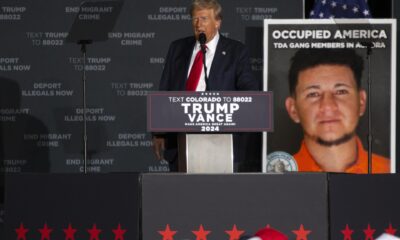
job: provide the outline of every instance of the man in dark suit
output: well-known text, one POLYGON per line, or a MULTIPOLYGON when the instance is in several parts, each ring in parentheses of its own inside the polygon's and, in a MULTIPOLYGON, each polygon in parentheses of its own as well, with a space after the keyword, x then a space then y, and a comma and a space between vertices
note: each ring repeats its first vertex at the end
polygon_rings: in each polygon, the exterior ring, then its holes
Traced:
MULTIPOLYGON (((215 0, 193 0, 191 8, 192 24, 194 35, 189 37, 176 40, 171 44, 167 55, 163 73, 161 78, 159 90, 164 91, 206 91, 204 90, 219 91, 250 90, 261 90, 261 84, 253 78, 250 65, 248 52, 245 46, 241 42, 227 38, 219 34, 222 18, 222 9, 219 3, 215 0), (206 54, 205 54, 207 74, 206 75, 203 67, 198 81, 192 89, 188 87, 188 82, 196 56, 201 48, 199 41, 199 35, 204 33, 206 37, 206 54), (209 76, 207 81, 205 76, 209 76)), ((177 152, 176 150, 177 146, 176 135, 172 134, 155 134, 153 138, 153 146, 158 159, 165 158, 170 164, 171 171, 176 171, 177 152), (164 149, 164 156, 161 154, 164 149)), ((234 146, 240 141, 236 135, 234 138, 234 146)), ((235 147, 235 158, 240 154, 235 147)))

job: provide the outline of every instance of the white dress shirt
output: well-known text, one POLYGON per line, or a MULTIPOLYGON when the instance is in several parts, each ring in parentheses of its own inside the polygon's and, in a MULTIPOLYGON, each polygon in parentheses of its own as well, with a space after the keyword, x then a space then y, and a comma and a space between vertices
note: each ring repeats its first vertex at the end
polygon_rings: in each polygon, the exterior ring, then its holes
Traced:
MULTIPOLYGON (((212 62, 215 54, 218 41, 220 37, 219 32, 217 32, 213 39, 206 44, 207 48, 206 54, 206 58, 207 76, 209 76, 210 71, 212 62)), ((201 73, 199 82, 197 86, 196 91, 205 91, 206 89, 205 77, 204 70, 204 66, 201 73)), ((193 50, 191 58, 189 70, 187 74, 187 78, 189 76, 195 57, 198 51, 201 49, 199 41, 197 41, 193 50)))

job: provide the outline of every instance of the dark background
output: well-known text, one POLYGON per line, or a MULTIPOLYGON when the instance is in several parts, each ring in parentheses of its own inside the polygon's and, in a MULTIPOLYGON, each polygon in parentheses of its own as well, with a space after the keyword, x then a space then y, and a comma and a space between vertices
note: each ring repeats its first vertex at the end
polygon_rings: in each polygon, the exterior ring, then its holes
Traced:
MULTIPOLYGON (((28 10, 22 14, 22 21, 0 21, 0 31, 8 34, 2 34, 0 38, 1 57, 18 57, 20 65, 31 65, 31 70, 26 72, 0 71, 1 87, 0 108, 27 108, 29 112, 17 115, 17 122, 0 122, 0 155, 2 172, 12 172, 5 169, 16 165, 5 164, 4 160, 23 160, 24 162, 16 166, 16 172, 57 172, 74 173, 82 171, 82 121, 67 121, 66 118, 82 117, 78 112, 82 104, 82 95, 81 72, 75 69, 80 63, 73 62, 81 57, 78 45, 66 43, 62 46, 33 46, 28 33, 33 32, 68 33, 75 17, 75 13, 66 13, 66 7, 79 7, 80 0, 65 0, 61 2, 42 0, 35 4, 23 1, 3 0, 0 6, 25 6, 28 10), (22 92, 37 90, 33 87, 35 83, 49 83, 62 84, 59 90, 74 91, 71 97, 21 96, 22 92), (46 136, 50 134, 60 134, 69 135, 68 139, 53 141, 59 146, 37 146, 41 143, 50 144, 50 140, 40 141, 28 138, 46 136)), ((182 15, 188 14, 189 0, 180 1, 176 0, 153 5, 143 2, 125 1, 113 33, 148 33, 154 36, 149 38, 132 37, 126 40, 141 40, 141 45, 122 46, 120 37, 112 37, 106 42, 101 42, 88 46, 88 56, 97 60, 103 58, 110 59, 110 63, 104 64, 106 71, 88 71, 87 76, 87 104, 90 109, 101 111, 90 115, 97 118, 110 117, 114 119, 110 121, 88 121, 88 146, 89 172, 151 172, 168 171, 167 164, 156 161, 151 146, 151 135, 146 131, 145 106, 147 92, 157 90, 158 82, 169 43, 174 39, 192 34, 189 20, 167 21, 150 20, 148 16, 160 14, 159 6, 169 6, 183 8, 182 15), (123 89, 125 96, 117 95, 118 90, 113 83, 122 84, 135 83, 137 87, 123 89), (111 143, 125 140, 126 135, 133 135, 137 139, 128 139, 132 145, 115 147, 111 143), (127 96, 130 90, 138 95, 127 96)), ((242 16, 249 13, 238 9, 259 7, 264 8, 275 8, 279 11, 267 16, 273 18, 299 18, 307 16, 313 4, 313 0, 305 0, 305 9, 303 14, 301 0, 264 1, 260 0, 244 1, 220 1, 224 8, 224 17, 221 33, 242 41, 249 46, 254 74, 258 79, 262 79, 262 19, 244 21, 242 16)), ((250 137, 249 148, 242 160, 245 171, 261 171, 261 149, 260 136, 256 134, 250 137)), ((381 1, 369 0, 371 12, 375 18, 388 18, 400 15, 399 6, 388 0, 381 1)), ((42 40, 53 40, 53 38, 35 38, 42 40)), ((55 40, 65 40, 59 37, 55 40)))
MULTIPOLYGON (((15 120, 0 120, 0 173, 48 172, 53 173, 83 173, 83 118, 82 109, 83 94, 81 53, 79 44, 65 42, 74 20, 81 0, 67 0, 57 1, 47 0, 29 1, 1 0, 0 5, 0 33, 0 71, 0 118, 9 117, 15 120), (48 96, 52 91, 69 92, 69 96, 48 96), (18 59, 17 63, 11 64, 4 62, 5 59, 18 59), (5 110, 15 111, 23 109, 21 113, 1 113, 5 110), (20 20, 5 19, 4 16, 18 16, 20 20), (20 71, 13 67, 28 67, 20 71), (43 88, 44 83, 52 86, 43 88)), ((146 96, 148 92, 157 90, 169 44, 174 40, 192 34, 189 9, 191 0, 177 0, 152 2, 125 0, 113 30, 107 42, 96 42, 87 46, 87 63, 90 68, 86 73, 86 101, 89 112, 87 125, 88 163, 88 173, 133 172, 164 172, 169 170, 167 162, 161 162, 156 159, 152 149, 151 134, 146 128, 146 96), (167 14, 175 18, 169 19, 162 19, 167 14), (131 43, 124 46, 123 41, 131 43)), ((262 50, 263 18, 303 18, 303 0, 283 0, 270 1, 260 0, 220 0, 223 10, 224 18, 222 23, 221 34, 240 41, 249 46, 251 66, 257 79, 262 82, 263 54, 262 50), (272 9, 272 12, 257 13, 256 9, 272 9)), ((250 134, 245 143, 248 147, 241 159, 244 171, 256 172, 261 170, 261 133, 250 134)), ((4 185, 0 177, 0 187, 4 185)))
MULTIPOLYGON (((68 57, 80 57, 79 47, 70 45, 65 50, 45 48, 39 51, 31 46, 26 48, 21 48, 21 42, 15 41, 15 37, 26 39, 26 31, 55 31, 68 32, 74 18, 74 14, 60 14, 60 9, 62 5, 77 6, 81 0, 69 0, 64 2, 39 0, 33 3, 26 1, 27 6, 32 10, 24 18, 30 20, 25 23, 0 21, 0 28, 1 58, 15 55, 25 56, 33 51, 32 63, 39 63, 46 58, 51 60, 47 66, 40 66, 30 73, 17 85, 26 84, 30 81, 37 80, 41 82, 56 82, 62 79, 69 79, 63 87, 67 90, 76 84, 77 90, 73 93, 76 100, 66 99, 70 103, 55 107, 43 107, 47 100, 41 96, 34 100, 28 99, 29 104, 37 105, 41 110, 33 116, 29 114, 21 115, 22 121, 29 122, 43 133, 56 130, 61 133, 65 132, 62 126, 57 125, 55 118, 62 112, 71 111, 75 107, 81 106, 80 77, 80 72, 74 71, 72 65, 68 61, 68 57), (49 117, 55 123, 49 127, 45 126, 40 119, 49 117), (52 51, 62 55, 62 59, 56 59, 51 55, 52 51), (40 78, 35 76, 48 70, 51 71, 40 78), (48 10, 53 8, 59 11, 48 10), (59 21, 64 22, 60 26, 59 21), (14 51, 18 54, 10 53, 14 51), (32 16, 35 12, 36 17, 32 16)), ((133 82, 145 82, 154 81, 156 86, 162 70, 162 59, 165 57, 169 42, 176 38, 190 34, 190 27, 183 27, 175 22, 166 22, 163 26, 165 33, 156 36, 164 41, 160 44, 155 44, 153 40, 143 39, 143 45, 154 47, 157 53, 149 55, 161 61, 149 65, 150 57, 140 59, 144 52, 138 47, 121 48, 119 52, 109 51, 104 55, 117 56, 127 63, 121 70, 115 71, 122 65, 106 66, 112 69, 112 74, 97 73, 91 72, 88 78, 93 79, 101 76, 109 80, 108 85, 98 81, 89 83, 89 87, 94 89, 89 94, 89 99, 103 99, 106 103, 111 96, 117 99, 117 106, 121 108, 121 102, 127 102, 122 105, 130 120, 123 123, 127 133, 146 134, 142 142, 146 145, 151 138, 143 130, 138 130, 135 126, 138 119, 142 118, 143 112, 136 113, 138 109, 137 105, 144 104, 144 97, 117 97, 110 87, 109 82, 130 82, 135 77, 139 78, 133 82), (133 66, 141 68, 146 64, 150 66, 148 72, 132 73, 133 66), (103 86, 109 87, 109 93, 99 95, 97 90, 103 86), (177 34, 178 29, 182 34, 177 34)), ((108 123, 102 123, 95 126, 89 126, 89 132, 94 135, 90 138, 90 145, 96 147, 96 151, 90 151, 91 156, 99 150, 104 153, 103 159, 125 156, 123 160, 112 167, 103 166, 102 171, 163 171, 167 170, 165 165, 156 162, 149 146, 126 148, 118 148, 111 151, 105 148, 101 139, 109 134, 108 123), (128 167, 135 165, 139 168, 128 167)), ((59 150, 53 150, 43 147, 40 152, 42 162, 28 166, 43 171, 48 171, 50 167, 57 172, 79 172, 79 165, 70 166, 65 164, 65 158, 77 159, 81 158, 81 129, 79 124, 69 124, 66 128, 70 131, 75 128, 77 137, 67 142, 60 142, 64 146, 59 150), (53 163, 52 167, 47 161, 54 159, 60 163, 53 163), (62 155, 64 159, 58 159, 62 155)), ((262 57, 262 51, 256 46, 262 43, 262 23, 249 22, 247 27, 242 29, 238 24, 243 24, 234 12, 235 19, 230 22, 224 21, 222 27, 223 33, 231 32, 230 37, 239 38, 247 43, 253 55, 254 68, 262 68, 262 62, 258 63, 262 57), (245 30, 245 34, 234 35, 235 30, 245 30), (245 38, 242 36, 255 36, 245 38)), ((143 24, 143 15, 139 14, 143 9, 142 3, 126 4, 120 16, 125 19, 127 25, 121 25, 121 20, 116 26, 116 31, 128 31, 131 26, 138 27, 137 32, 150 32, 161 25, 156 21, 143 24)), ((400 5, 398 1, 382 0, 368 0, 373 18, 398 18, 400 14, 400 5)), ((238 1, 220 0, 224 7, 230 3, 245 6, 259 5, 263 6, 268 5, 270 1, 238 1)), ((12 73, 0 72, 0 78, 3 84, 14 87, 19 73, 12 73)), ((279 6, 284 6, 291 14, 299 12, 299 7, 295 7, 294 0, 281 0, 279 6)), ((5 155, 4 142, 10 135, 5 135, 4 125, 0 130, 0 159, 4 159, 5 155)), ((313 0, 304 0, 305 7, 304 16, 307 17, 313 4, 313 0)), ((0 6, 15 5, 23 5, 21 1, 1 0, 0 6)), ((89 47, 88 54, 93 57, 104 57, 95 53, 99 47, 89 47)), ((4 212, 0 204, 0 236, 2 231, 4 212)), ((190 0, 178 1, 168 1, 178 5, 189 6, 190 0)), ((116 122, 114 131, 118 133, 125 133, 121 128, 121 122, 116 122)), ((115 106, 105 109, 107 115, 113 115, 115 106)), ((0 106, 10 103, 9 99, 0 98, 0 106)), ((397 146, 399 146, 400 131, 396 128, 397 146)), ((101 43, 100 48, 109 48, 108 44, 101 43)), ((19 94, 14 92, 11 99, 18 98, 19 94)), ((291 18, 287 15, 272 17, 283 18, 291 18)), ((257 70, 255 74, 261 77, 262 71, 257 70)), ((399 104, 397 110, 397 124, 399 120, 399 104)), ((110 139, 118 139, 114 132, 110 139)), ((31 146, 29 141, 25 145, 29 150, 31 146)), ((3 178, 0 178, 0 187, 3 186, 3 178)), ((113 39, 112 44, 117 45, 117 40, 113 39)), ((1 92, 5 91, 2 84, 0 88, 1 92)), ((0 161, 0 167, 4 167, 3 161, 0 161)), ((27 64, 26 59, 22 59, 23 64, 27 64)), ((154 86, 146 90, 156 90, 154 86)), ((93 102, 89 101, 89 105, 93 108, 93 102)), ((254 150, 261 148, 259 143, 254 150)), ((400 164, 396 164, 398 173, 400 164)), ((158 5, 151 1, 152 6, 158 5)), ((397 160, 400 155, 397 150, 397 160)), ((17 148, 22 145, 14 144, 17 148)), ((156 7, 150 11, 155 12, 156 7)), ((55 101, 50 101, 51 106, 55 101)), ((115 164, 119 159, 114 159, 115 164)))
MULTIPOLYGON (((80 45, 65 42, 65 37, 70 30, 76 14, 73 10, 79 7, 80 0, 65 0, 61 1, 41 0, 36 4, 26 1, 1 0, 0 14, 21 16, 21 20, 0 20, 0 32, 7 33, 0 36, 0 50, 2 58, 18 58, 18 64, 0 63, 1 94, 0 109, 26 109, 22 114, 2 114, 6 117, 15 117, 16 121, 0 121, 1 142, 0 157, 3 172, 43 172, 72 173, 83 172, 83 131, 82 96, 83 92, 80 45), (63 91, 72 93, 66 96, 45 96, 50 91, 63 91), (27 65, 30 69, 25 71, 6 70, 21 65, 27 65), (5 11, 8 7, 23 8, 23 12, 12 13, 5 11), (52 84, 55 88, 43 88, 41 84, 52 84), (47 136, 61 136, 61 139, 48 139, 47 136), (50 41, 63 44, 46 45, 50 41), (31 95, 37 92, 41 95, 31 95)), ((107 41, 94 43, 87 46, 87 63, 90 68, 86 73, 86 101, 89 112, 87 124, 88 164, 88 172, 155 172, 168 171, 168 165, 156 159, 152 149, 151 134, 146 127, 146 97, 148 92, 157 90, 169 44, 175 39, 185 37, 192 34, 189 9, 191 0, 150 2, 125 0, 115 26, 107 41)), ((303 0, 284 0, 274 1, 252 0, 241 0, 235 1, 221 0, 224 17, 220 33, 249 45, 251 66, 258 81, 262 83, 262 27, 264 18, 303 18, 303 0), (274 11, 259 13, 259 9, 274 11), (292 8, 286 7, 290 3, 292 8)), ((244 171, 261 171, 261 133, 250 135, 246 143, 249 147, 240 161, 244 162, 244 171)))

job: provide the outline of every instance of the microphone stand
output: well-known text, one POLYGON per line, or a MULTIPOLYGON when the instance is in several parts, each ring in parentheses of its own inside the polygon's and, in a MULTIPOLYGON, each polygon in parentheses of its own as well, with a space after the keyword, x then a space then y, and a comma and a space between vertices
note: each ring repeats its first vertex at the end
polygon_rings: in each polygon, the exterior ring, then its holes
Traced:
POLYGON ((83 61, 83 67, 82 71, 83 71, 82 77, 83 91, 83 135, 84 155, 84 172, 86 175, 87 171, 87 116, 86 95, 86 46, 87 44, 91 44, 93 42, 90 40, 81 40, 77 43, 81 45, 81 49, 83 61))
POLYGON ((206 48, 205 44, 201 44, 201 50, 203 54, 203 63, 204 69, 205 79, 206 87, 206 91, 209 91, 208 76, 207 72, 206 59, 206 48))
POLYGON ((367 53, 367 57, 366 55, 368 65, 368 69, 367 88, 368 108, 367 107, 368 123, 368 137, 367 135, 368 141, 368 174, 372 174, 372 142, 373 138, 372 133, 372 113, 371 109, 372 101, 371 86, 372 88, 371 73, 370 69, 371 65, 371 59, 372 47, 372 43, 366 43, 367 53))
POLYGON ((203 54, 203 64, 205 76, 206 89, 204 90, 208 91, 209 90, 208 81, 207 71, 206 60, 206 54, 207 48, 205 44, 206 44, 207 40, 207 38, 205 33, 200 33, 198 37, 198 40, 200 44, 201 50, 203 54))
POLYGON ((105 41, 108 39, 108 35, 113 29, 122 7, 123 1, 119 0, 100 0, 96 1, 84 1, 80 4, 79 11, 76 16, 74 22, 69 31, 65 42, 76 43, 81 45, 82 60, 83 66, 82 72, 83 98, 83 151, 84 173, 87 174, 87 165, 88 149, 87 138, 88 140, 87 131, 87 117, 86 94, 86 45, 96 42, 105 41), (99 15, 98 19, 92 19, 80 18, 89 12, 87 9, 94 9, 93 12, 99 15), (103 12, 96 9, 102 9, 104 8, 111 9, 111 11, 103 12))

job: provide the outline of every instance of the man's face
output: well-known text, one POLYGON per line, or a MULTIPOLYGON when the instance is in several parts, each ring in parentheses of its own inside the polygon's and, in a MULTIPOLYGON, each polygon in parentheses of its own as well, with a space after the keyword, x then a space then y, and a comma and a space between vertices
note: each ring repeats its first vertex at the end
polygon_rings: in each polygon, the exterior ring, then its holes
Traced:
POLYGON ((196 8, 193 12, 192 19, 192 24, 195 37, 198 39, 199 34, 203 32, 206 36, 207 42, 213 39, 213 38, 217 33, 220 27, 221 21, 222 20, 217 20, 213 9, 200 9, 196 10, 196 8))
POLYGON ((358 119, 364 113, 366 104, 366 94, 364 90, 358 90, 352 69, 344 65, 333 65, 325 64, 302 70, 298 76, 298 82, 295 91, 295 96, 288 97, 285 104, 288 112, 293 121, 301 124, 305 135, 305 139, 313 140, 319 142, 332 143, 332 145, 339 142, 347 136, 353 135, 358 123, 358 119))

